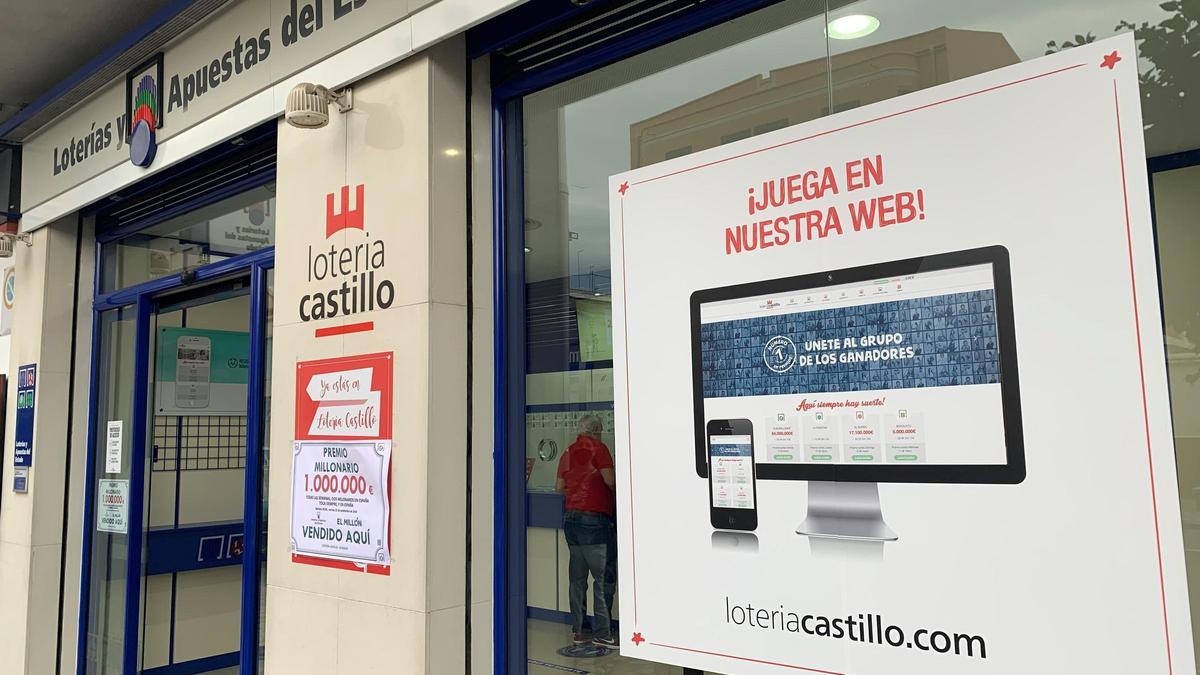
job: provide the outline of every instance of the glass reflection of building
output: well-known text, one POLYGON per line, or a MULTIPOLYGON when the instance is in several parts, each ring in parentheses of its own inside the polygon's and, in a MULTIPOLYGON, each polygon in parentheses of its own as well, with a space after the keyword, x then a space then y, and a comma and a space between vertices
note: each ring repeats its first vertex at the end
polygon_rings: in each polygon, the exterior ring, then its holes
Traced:
POLYGON ((799 122, 858 107, 1019 62, 1017 55, 1001 33, 959 30, 944 27, 832 56, 831 63, 822 58, 775 69, 764 75, 749 78, 630 126, 631 168, 639 167, 780 129, 799 122), (831 110, 827 82, 831 72, 837 84, 837 102, 831 110))

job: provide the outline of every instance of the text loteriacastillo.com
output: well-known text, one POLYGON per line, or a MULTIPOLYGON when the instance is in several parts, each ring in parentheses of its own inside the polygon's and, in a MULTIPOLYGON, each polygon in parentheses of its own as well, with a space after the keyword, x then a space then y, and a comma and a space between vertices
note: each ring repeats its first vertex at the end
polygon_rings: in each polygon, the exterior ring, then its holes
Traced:
POLYGON ((982 636, 922 628, 910 633, 901 627, 885 623, 880 615, 868 613, 853 614, 842 617, 830 617, 814 614, 802 614, 788 610, 781 604, 778 609, 766 609, 748 604, 735 604, 726 596, 725 603, 727 624, 837 639, 843 639, 855 642, 982 658, 987 658, 985 641, 982 636))

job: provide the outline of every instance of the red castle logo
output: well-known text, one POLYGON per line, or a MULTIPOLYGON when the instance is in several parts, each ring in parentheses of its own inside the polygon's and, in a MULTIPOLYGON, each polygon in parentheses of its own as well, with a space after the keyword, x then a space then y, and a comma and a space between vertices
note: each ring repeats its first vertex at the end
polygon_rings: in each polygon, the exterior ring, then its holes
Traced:
POLYGON ((327 212, 326 217, 326 239, 344 229, 355 229, 364 230, 363 214, 364 210, 364 184, 358 184, 356 188, 356 208, 352 210, 349 207, 349 186, 345 185, 340 188, 341 206, 341 212, 335 213, 334 209, 334 193, 328 193, 326 199, 327 212))

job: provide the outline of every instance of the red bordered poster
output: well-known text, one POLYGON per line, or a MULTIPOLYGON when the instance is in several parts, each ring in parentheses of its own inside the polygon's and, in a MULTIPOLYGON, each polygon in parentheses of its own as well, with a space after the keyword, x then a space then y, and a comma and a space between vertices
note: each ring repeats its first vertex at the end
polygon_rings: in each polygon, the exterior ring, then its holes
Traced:
POLYGON ((296 370, 296 424, 292 451, 291 546, 293 562, 386 575, 390 574, 390 507, 392 428, 393 356, 391 352, 300 362, 296 370))

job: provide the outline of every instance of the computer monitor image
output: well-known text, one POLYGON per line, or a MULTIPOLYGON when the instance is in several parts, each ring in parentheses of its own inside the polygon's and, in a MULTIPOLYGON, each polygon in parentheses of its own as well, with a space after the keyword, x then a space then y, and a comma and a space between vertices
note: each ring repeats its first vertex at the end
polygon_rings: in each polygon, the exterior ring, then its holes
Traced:
POLYGON ((1025 470, 1008 252, 1002 245, 980 248, 698 291, 691 296, 691 306, 696 472, 707 477, 706 422, 713 419, 744 418, 753 421, 757 479, 810 481, 807 519, 796 531, 810 536, 894 540, 897 535, 882 521, 877 483, 1021 483, 1025 470))

